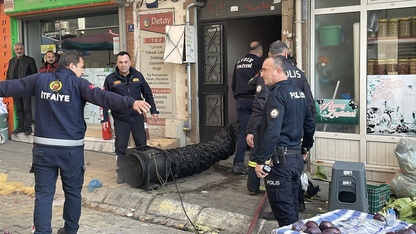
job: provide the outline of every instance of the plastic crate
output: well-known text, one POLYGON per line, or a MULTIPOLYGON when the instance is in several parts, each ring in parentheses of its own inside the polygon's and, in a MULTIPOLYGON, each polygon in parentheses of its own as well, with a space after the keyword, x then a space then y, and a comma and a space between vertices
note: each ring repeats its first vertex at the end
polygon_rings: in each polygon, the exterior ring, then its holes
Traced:
POLYGON ((389 184, 385 184, 375 185, 367 184, 368 199, 369 207, 369 213, 376 213, 380 211, 388 201, 390 196, 390 186, 389 184))

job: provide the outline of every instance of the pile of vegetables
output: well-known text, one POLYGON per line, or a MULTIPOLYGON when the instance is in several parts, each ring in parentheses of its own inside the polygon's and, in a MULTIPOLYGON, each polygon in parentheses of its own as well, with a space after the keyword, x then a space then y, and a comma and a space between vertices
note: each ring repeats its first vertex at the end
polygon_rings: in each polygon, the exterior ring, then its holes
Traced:
POLYGON ((408 197, 394 199, 392 196, 389 200, 388 204, 378 213, 383 214, 387 211, 386 210, 390 208, 395 209, 395 211, 398 211, 398 219, 411 224, 416 224, 416 197, 412 198, 408 197))

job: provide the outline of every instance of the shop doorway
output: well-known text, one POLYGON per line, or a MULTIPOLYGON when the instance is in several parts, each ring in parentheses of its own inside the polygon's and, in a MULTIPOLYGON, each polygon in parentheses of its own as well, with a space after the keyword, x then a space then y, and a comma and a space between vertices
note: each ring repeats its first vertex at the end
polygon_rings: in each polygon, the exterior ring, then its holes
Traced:
POLYGON ((199 52, 201 50, 199 68, 199 112, 200 120, 199 124, 200 134, 200 141, 209 141, 228 124, 236 122, 237 118, 235 107, 235 100, 232 93, 231 87, 233 71, 235 63, 241 58, 248 54, 249 47, 249 43, 254 40, 260 41, 263 45, 264 51, 264 56, 266 58, 270 43, 281 38, 281 15, 276 16, 271 16, 248 18, 242 18, 211 22, 204 23, 200 23, 199 52))

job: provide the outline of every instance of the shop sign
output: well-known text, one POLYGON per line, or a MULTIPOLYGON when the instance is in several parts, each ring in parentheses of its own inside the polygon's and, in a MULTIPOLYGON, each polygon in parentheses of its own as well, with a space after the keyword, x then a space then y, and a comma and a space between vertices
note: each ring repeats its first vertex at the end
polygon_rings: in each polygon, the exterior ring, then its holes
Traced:
POLYGON ((165 126, 165 119, 170 119, 174 118, 175 83, 173 77, 173 64, 164 62, 163 60, 165 49, 165 28, 169 25, 173 25, 174 21, 174 11, 170 9, 164 9, 166 10, 144 11, 139 12, 139 28, 141 37, 140 46, 140 58, 138 59, 140 64, 140 70, 151 88, 153 92, 157 108, 160 113, 158 121, 153 121, 148 117, 148 124, 151 125, 165 126))
POLYGON ((38 11, 48 9, 52 9, 61 8, 80 5, 90 5, 102 3, 113 3, 116 1, 114 0, 59 0, 5 0, 5 7, 4 11, 9 14, 27 12, 38 11))
POLYGON ((42 54, 46 54, 46 52, 51 51, 56 52, 56 45, 54 44, 50 44, 46 45, 42 45, 40 46, 41 48, 41 52, 42 54))
POLYGON ((4 0, 4 12, 6 12, 13 11, 14 9, 14 0, 4 0))
POLYGON ((359 114, 358 107, 353 100, 343 99, 318 99, 316 106, 317 110, 316 117, 316 121, 319 123, 342 124, 346 124, 357 125, 359 121, 359 114))
POLYGON ((371 75, 367 77, 367 107, 366 120, 367 124, 366 129, 368 134, 397 135, 402 136, 415 135, 416 131, 416 75, 371 75))

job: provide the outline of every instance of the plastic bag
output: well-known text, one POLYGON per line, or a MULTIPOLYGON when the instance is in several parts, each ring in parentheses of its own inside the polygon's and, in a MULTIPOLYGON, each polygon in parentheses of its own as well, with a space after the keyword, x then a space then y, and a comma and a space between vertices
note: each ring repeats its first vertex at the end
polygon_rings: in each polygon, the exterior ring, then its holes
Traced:
POLYGON ((409 176, 416 176, 416 141, 406 137, 404 137, 398 141, 395 151, 395 154, 401 170, 403 173, 409 176))
POLYGON ((392 194, 395 194, 398 198, 405 197, 412 197, 416 195, 416 141, 407 137, 403 137, 403 138, 399 140, 395 149, 395 154, 402 173, 398 174, 391 182, 390 185, 392 194))
POLYGON ((300 178, 301 180, 301 185, 303 190, 306 191, 307 191, 309 185, 308 181, 308 177, 306 173, 304 172, 303 172, 300 178))
POLYGON ((94 179, 90 181, 88 185, 88 188, 90 192, 92 192, 96 189, 94 188, 101 188, 103 184, 100 180, 96 179, 94 179))

